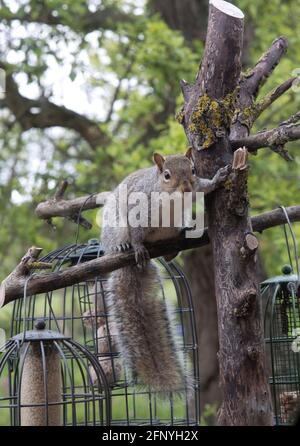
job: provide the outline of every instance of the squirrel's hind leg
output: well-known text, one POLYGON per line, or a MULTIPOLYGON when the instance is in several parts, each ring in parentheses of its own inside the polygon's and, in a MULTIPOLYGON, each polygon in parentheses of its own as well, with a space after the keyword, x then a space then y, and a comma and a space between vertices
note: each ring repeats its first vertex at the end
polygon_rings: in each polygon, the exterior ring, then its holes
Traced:
POLYGON ((121 243, 111 248, 112 252, 126 252, 132 249, 134 250, 136 263, 138 267, 142 269, 146 267, 147 263, 150 259, 149 253, 143 244, 136 246, 132 246, 132 244, 128 242, 129 243, 125 242, 126 243, 121 243))
POLYGON ((148 263, 150 260, 150 256, 148 251, 144 245, 142 244, 140 245, 134 247, 134 248, 136 264, 139 269, 144 269, 146 268, 148 263))

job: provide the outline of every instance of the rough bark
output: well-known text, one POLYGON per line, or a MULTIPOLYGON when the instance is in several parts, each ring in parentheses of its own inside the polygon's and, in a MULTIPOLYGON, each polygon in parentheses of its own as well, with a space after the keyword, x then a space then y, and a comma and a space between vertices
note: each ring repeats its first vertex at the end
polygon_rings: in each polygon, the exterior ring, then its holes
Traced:
MULTIPOLYGON (((219 417, 219 424, 228 425, 270 425, 272 421, 270 393, 265 371, 265 356, 259 288, 256 272, 256 257, 253 253, 242 258, 241 249, 245 243, 245 235, 252 231, 248 216, 247 201, 247 171, 236 172, 232 186, 218 190, 207 201, 209 220, 209 232, 214 258, 215 281, 218 315, 220 381, 223 399, 219 417), (241 189, 235 190, 234 183, 238 183, 241 189), (231 202, 231 206, 223 205, 231 202)), ((228 99, 236 90, 239 80, 241 68, 241 53, 243 37, 243 16, 239 10, 233 9, 228 3, 215 0, 211 2, 205 52, 195 85, 184 88, 185 103, 182 120, 189 142, 193 147, 196 166, 201 176, 211 177, 219 167, 232 162, 233 153, 229 139, 228 121, 216 117, 215 110, 230 112, 225 108, 233 106, 228 99), (196 126, 203 123, 194 119, 199 110, 206 115, 207 126, 215 130, 208 144, 202 137, 203 128, 196 126), (209 114, 198 106, 208 99, 209 114)))

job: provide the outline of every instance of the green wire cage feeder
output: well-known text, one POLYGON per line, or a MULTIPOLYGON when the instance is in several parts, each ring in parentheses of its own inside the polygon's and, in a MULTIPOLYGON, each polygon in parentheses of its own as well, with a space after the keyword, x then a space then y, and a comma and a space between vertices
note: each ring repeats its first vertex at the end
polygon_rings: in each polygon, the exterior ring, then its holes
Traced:
POLYGON ((111 418, 109 388, 104 371, 99 362, 87 349, 67 336, 56 331, 46 329, 45 320, 36 320, 34 329, 24 331, 14 336, 5 344, 0 361, 0 413, 1 421, 14 426, 67 426, 86 425, 99 426, 109 424, 111 418))
MULTIPOLYGON (((96 413, 96 425, 197 425, 200 419, 199 402, 199 374, 197 336, 191 291, 187 279, 178 264, 174 262, 167 263, 163 259, 155 260, 161 272, 160 298, 172 302, 174 321, 178 348, 182 357, 184 369, 193 379, 192 387, 184 384, 179 397, 171 393, 164 397, 137 383, 133 383, 128 379, 122 356, 116 342, 116 328, 108 309, 107 275, 102 275, 65 288, 37 295, 28 296, 24 292, 24 299, 16 300, 12 306, 11 331, 10 335, 12 339, 8 346, 13 350, 7 357, 4 351, 3 365, 8 371, 0 376, 0 421, 6 417, 8 424, 20 424, 19 419, 14 414, 22 409, 23 401, 18 398, 18 386, 13 387, 13 380, 17 378, 17 372, 12 374, 9 367, 14 364, 13 357, 17 355, 18 360, 22 353, 15 347, 15 337, 20 333, 34 330, 36 322, 41 319, 45 322, 47 328, 61 336, 64 347, 68 350, 70 342, 76 343, 76 354, 81 347, 89 358, 83 357, 86 367, 76 371, 71 365, 81 363, 77 357, 70 360, 71 375, 65 373, 65 382, 70 375, 74 384, 69 406, 76 410, 79 416, 66 417, 62 424, 93 424, 93 414, 89 406, 94 394, 97 406, 100 401, 104 409, 96 413), (85 379, 87 391, 82 383, 76 384, 78 378, 85 379), (79 403, 84 406, 85 411, 80 410, 79 403)), ((52 264, 52 270, 57 272, 104 255, 102 247, 97 239, 92 239, 88 243, 71 245, 51 252, 40 260, 52 264)), ((68 396, 70 383, 62 386, 59 402, 68 396)))
POLYGON ((262 293, 264 309, 264 326, 269 379, 273 404, 273 409, 275 417, 275 423, 279 425, 285 425, 294 424, 300 408, 300 286, 299 288, 300 281, 298 255, 295 236, 285 208, 282 207, 291 236, 295 260, 293 263, 286 227, 284 224, 284 233, 289 259, 289 265, 285 265, 282 269, 282 275, 271 278, 262 283, 262 293))

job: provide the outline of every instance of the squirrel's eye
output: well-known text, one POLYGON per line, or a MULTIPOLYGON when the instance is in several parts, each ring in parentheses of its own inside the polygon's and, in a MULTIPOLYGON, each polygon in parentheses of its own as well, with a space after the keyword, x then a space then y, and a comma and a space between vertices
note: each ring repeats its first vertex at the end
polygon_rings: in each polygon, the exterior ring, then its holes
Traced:
POLYGON ((167 181, 169 181, 171 177, 171 175, 169 171, 167 169, 164 173, 164 179, 167 181))
POLYGON ((195 175, 196 174, 195 169, 196 168, 192 167, 192 175, 195 175))

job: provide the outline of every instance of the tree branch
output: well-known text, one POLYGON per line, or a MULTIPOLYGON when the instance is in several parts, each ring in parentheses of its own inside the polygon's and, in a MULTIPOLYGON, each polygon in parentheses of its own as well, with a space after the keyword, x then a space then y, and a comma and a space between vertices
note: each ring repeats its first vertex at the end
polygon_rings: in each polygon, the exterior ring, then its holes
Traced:
POLYGON ((249 123, 248 120, 248 114, 244 111, 253 109, 254 98, 255 99, 261 87, 280 61, 287 49, 288 43, 284 37, 278 37, 272 44, 268 50, 259 60, 253 69, 243 74, 240 81, 239 88, 239 96, 236 107, 239 111, 235 116, 234 120, 231 126, 231 130, 230 134, 232 139, 242 136, 247 136, 254 121, 249 123))
POLYGON ((274 102, 293 86, 294 82, 297 80, 297 76, 289 79, 277 87, 276 87, 260 100, 256 103, 253 103, 250 107, 240 110, 239 110, 237 118, 240 124, 244 125, 248 130, 248 134, 254 123, 261 114, 274 102))
POLYGON ((234 150, 242 146, 246 146, 249 152, 255 152, 259 149, 268 147, 272 150, 278 153, 286 159, 291 161, 291 158, 288 153, 284 148, 284 146, 287 142, 296 140, 300 139, 300 124, 289 124, 287 125, 281 125, 276 128, 258 133, 241 139, 231 140, 232 146, 234 150))
POLYGON ((292 77, 277 87, 276 87, 263 98, 255 105, 254 121, 259 117, 261 113, 265 110, 274 102, 293 86, 294 82, 299 78, 295 77, 292 77))
MULTIPOLYGON (((133 251, 129 251, 124 253, 108 254, 102 257, 73 266, 61 271, 51 273, 32 277, 28 282, 27 287, 27 296, 61 288, 93 278, 100 274, 104 274, 125 266, 132 265, 135 263, 135 256, 133 251)), ((175 239, 154 243, 150 245, 146 245, 151 258, 153 258, 173 253, 177 250, 184 250, 201 246, 208 243, 208 235, 206 231, 202 237, 197 239, 187 238, 183 235, 175 239)), ((26 276, 22 277, 17 277, 13 282, 7 279, 2 282, 0 290, 0 308, 13 300, 23 297, 26 276)))
POLYGON ((284 121, 279 125, 281 126, 285 125, 294 124, 300 121, 300 111, 298 112, 297 113, 293 115, 285 121, 284 121))
POLYGON ((111 192, 105 192, 89 195, 68 200, 63 199, 64 194, 68 186, 68 182, 65 179, 58 188, 53 198, 41 203, 37 206, 35 211, 37 216, 42 219, 49 221, 54 217, 64 217, 79 223, 83 226, 88 229, 92 227, 91 223, 86 220, 81 216, 81 212, 92 209, 98 208, 104 204, 105 200, 110 193, 111 192))
MULTIPOLYGON (((260 233, 265 230, 273 227, 287 223, 286 218, 281 208, 278 208, 271 211, 260 214, 251 218, 251 221, 253 226, 253 230, 260 233)), ((295 222, 300 221, 300 206, 292 206, 286 208, 287 213, 289 218, 291 222, 295 222)))
MULTIPOLYGON (((117 253, 111 254, 70 267, 64 270, 41 275, 36 275, 28 280, 27 287, 27 296, 67 287, 109 272, 128 265, 132 265, 135 263, 134 254, 131 250, 124 253, 117 253)), ((200 247, 209 243, 209 238, 207 228, 201 238, 187 238, 182 234, 174 239, 160 241, 146 245, 151 258, 155 258, 176 252, 200 247)), ((28 277, 28 271, 21 270, 22 274, 12 274, 2 282, 0 289, 0 308, 12 301, 23 297, 25 282, 28 277)), ((283 224, 286 222, 285 216, 279 208, 251 218, 253 230, 261 232, 268 228, 283 224)), ((286 208, 288 214, 291 221, 300 221, 300 205, 286 208)), ((14 271, 20 271, 19 264, 14 271)))
POLYGON ((280 61, 283 56, 286 52, 288 47, 288 42, 286 38, 281 36, 274 40, 271 46, 262 56, 256 64, 254 68, 244 75, 244 79, 242 83, 243 88, 247 88, 248 93, 256 97, 260 89, 263 85, 267 79, 272 73, 280 61))
POLYGON ((24 131, 33 128, 46 128, 56 126, 62 127, 74 130, 80 134, 90 145, 93 148, 106 145, 109 141, 107 134, 100 128, 98 124, 87 118, 63 106, 59 106, 49 101, 47 98, 43 97, 36 100, 29 99, 23 96, 19 92, 18 87, 9 68, 4 64, 0 62, 0 68, 6 69, 6 95, 4 101, 4 105, 8 107, 14 115, 16 119, 20 124, 24 131))

